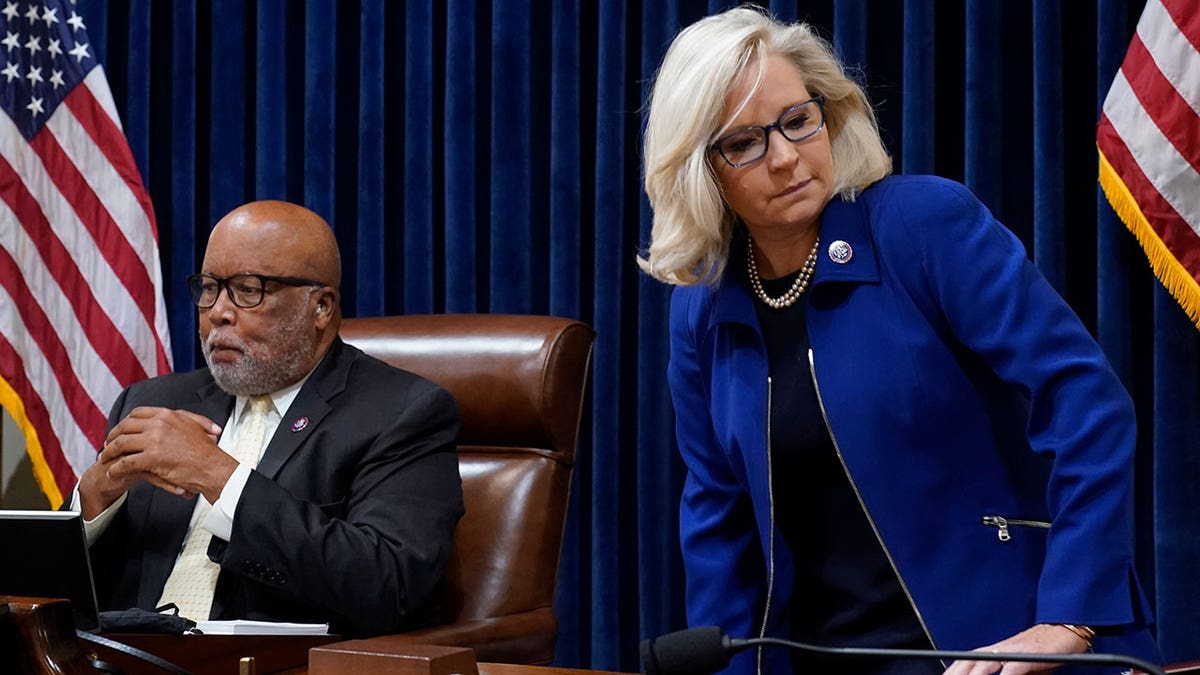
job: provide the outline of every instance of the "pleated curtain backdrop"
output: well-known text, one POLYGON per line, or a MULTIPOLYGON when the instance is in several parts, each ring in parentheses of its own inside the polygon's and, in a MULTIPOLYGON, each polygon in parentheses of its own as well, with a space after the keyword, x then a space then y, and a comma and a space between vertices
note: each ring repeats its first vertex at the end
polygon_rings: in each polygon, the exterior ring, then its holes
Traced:
MULTIPOLYGON (((731 3, 645 0, 562 1, 206 0, 83 0, 79 7, 107 71, 126 130, 157 210, 177 369, 197 364, 196 320, 181 279, 198 268, 209 229, 228 209, 252 199, 279 198, 306 204, 333 224, 343 252, 345 313, 349 316, 433 312, 546 313, 578 318, 597 328, 594 368, 558 589, 559 665, 637 671, 637 640, 684 626, 676 516, 683 471, 672 444, 672 415, 665 383, 667 288, 639 275, 633 259, 648 240, 650 213, 639 184, 642 107, 657 63, 678 28, 731 3)), ((1199 658, 1200 466, 1198 333, 1150 274, 1143 254, 1098 193, 1094 133, 1101 103, 1129 42, 1144 0, 1060 2, 795 0, 768 5, 782 19, 803 19, 819 27, 869 88, 898 172, 939 174, 963 181, 1022 239, 1039 267, 1093 330, 1136 401, 1141 428, 1138 473, 1138 562, 1158 609, 1160 642, 1170 660, 1199 658)))

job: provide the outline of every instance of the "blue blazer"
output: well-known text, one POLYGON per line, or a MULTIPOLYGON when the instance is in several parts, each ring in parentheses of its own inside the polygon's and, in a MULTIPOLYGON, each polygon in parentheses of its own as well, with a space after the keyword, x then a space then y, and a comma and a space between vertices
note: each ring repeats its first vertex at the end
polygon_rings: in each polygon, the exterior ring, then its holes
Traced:
MULTIPOLYGON (((1134 572, 1132 500, 1135 423, 1131 400, 1083 324, 1026 257, 1024 248, 963 185, 933 177, 890 177, 866 189, 853 204, 835 198, 823 212, 820 234, 822 248, 807 311, 814 381, 835 448, 925 630, 938 649, 975 649, 1040 623, 1068 623, 1111 628, 1094 649, 1159 659, 1148 630, 1152 615, 1134 572), (837 241, 850 245, 850 260, 835 263, 828 252, 837 241)), ((680 517, 690 625, 717 624, 734 636, 788 636, 787 608, 792 599, 792 554, 774 525, 768 447, 769 391, 790 383, 769 381, 767 356, 744 271, 734 263, 717 286, 678 287, 672 296, 669 381, 676 413, 678 444, 688 470, 680 517)), ((790 672, 786 653, 737 656, 730 671, 752 672, 761 657, 764 672, 790 672)))

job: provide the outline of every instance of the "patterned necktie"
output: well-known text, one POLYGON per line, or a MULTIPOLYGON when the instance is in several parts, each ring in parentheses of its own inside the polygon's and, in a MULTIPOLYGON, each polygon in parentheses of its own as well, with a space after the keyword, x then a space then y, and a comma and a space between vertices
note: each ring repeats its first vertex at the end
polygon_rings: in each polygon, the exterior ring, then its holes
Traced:
MULTIPOLYGON (((201 526, 211 507, 201 495, 201 508, 200 517, 186 538, 181 554, 168 579, 158 605, 175 602, 182 616, 196 620, 208 620, 220 566, 208 558, 207 551, 212 534, 201 526)), ((236 445, 229 454, 240 463, 253 467, 257 465, 264 438, 268 414, 271 408, 271 399, 267 395, 250 399, 248 412, 242 422, 236 445)))

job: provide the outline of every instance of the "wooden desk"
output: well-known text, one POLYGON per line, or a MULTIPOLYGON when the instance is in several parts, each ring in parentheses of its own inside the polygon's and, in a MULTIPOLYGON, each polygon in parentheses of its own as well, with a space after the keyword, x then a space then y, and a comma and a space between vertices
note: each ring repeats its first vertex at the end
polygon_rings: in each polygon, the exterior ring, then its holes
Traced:
POLYGON ((5 608, 0 614, 0 673, 53 673, 57 675, 96 675, 78 643, 69 603, 65 600, 51 600, 11 596, 0 596, 0 604, 5 608))
MULTIPOLYGON (((341 640, 336 636, 285 636, 131 635, 104 636, 151 653, 188 670, 194 675, 236 675, 241 656, 251 655, 255 657, 256 675, 308 675, 307 659, 308 649, 341 640)), ((477 663, 479 675, 607 675, 601 671, 593 671, 509 664, 477 663)), ((95 651, 100 658, 121 668, 129 675, 161 675, 162 671, 130 656, 101 647, 85 644, 84 651, 95 651)))
POLYGON ((421 644, 398 641, 352 640, 315 648, 310 651, 309 675, 556 675, 598 674, 602 671, 575 670, 539 666, 487 663, 476 663, 473 650, 468 648, 421 644))
MULTIPOLYGON (((82 641, 76 637, 69 603, 64 600, 0 596, 0 673, 23 673, 33 675, 96 675, 89 660, 98 658, 121 668, 129 675, 162 675, 157 667, 111 648, 82 641)), ((236 675, 241 656, 255 656, 256 675, 307 675, 309 649, 341 641, 339 636, 234 636, 212 635, 111 634, 102 636, 148 652, 188 670, 194 675, 236 675)), ((600 674, 595 671, 504 664, 478 663, 479 675, 575 675, 600 674)))
MULTIPOLYGON (((103 634, 104 637, 153 654, 196 675, 237 675, 241 657, 251 656, 255 659, 256 675, 291 675, 307 672, 307 657, 309 649, 342 640, 340 636, 333 635, 303 636, 281 635, 176 635, 154 634, 103 634)), ((162 671, 132 656, 110 648, 88 643, 84 648, 103 660, 120 667, 129 675, 147 674, 161 675, 162 671)))
MULTIPOLYGON (((0 596, 0 673, 25 673, 33 675, 96 675, 88 659, 97 657, 124 668, 128 675, 147 673, 161 675, 161 670, 127 655, 80 641, 75 634, 69 603, 64 600, 0 596)), ((154 654, 189 670, 195 675, 232 675, 238 672, 238 659, 244 655, 255 655, 257 675, 307 675, 309 649, 339 641, 337 636, 110 635, 106 636, 154 654)), ((600 675, 605 672, 507 664, 477 663, 479 675, 600 675)), ((1168 665, 1165 670, 1173 675, 1200 674, 1200 661, 1168 665)), ((346 675, 365 675, 354 671, 346 675)))
MULTIPOLYGON (((307 675, 308 649, 340 641, 339 636, 271 636, 161 635, 128 634, 104 636, 151 653, 190 671, 194 675, 236 675, 240 658, 249 655, 255 656, 255 675, 307 675)), ((597 671, 508 664, 477 663, 478 675, 619 675, 597 671)), ((120 667, 129 675, 161 675, 162 671, 131 656, 85 643, 84 651, 95 651, 101 659, 120 667)))

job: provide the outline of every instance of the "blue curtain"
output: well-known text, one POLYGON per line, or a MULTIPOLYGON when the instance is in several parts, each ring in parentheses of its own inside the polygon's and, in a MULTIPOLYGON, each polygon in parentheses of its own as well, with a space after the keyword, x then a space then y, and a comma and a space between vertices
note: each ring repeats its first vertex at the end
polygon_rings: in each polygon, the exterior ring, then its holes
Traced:
MULTIPOLYGON (((229 209, 251 199, 276 198, 303 203, 330 220, 343 250, 346 315, 440 312, 548 313, 578 318, 597 328, 595 360, 558 589, 559 665, 636 671, 638 639, 682 627, 682 580, 675 518, 683 471, 672 444, 672 417, 665 385, 667 289, 639 274, 633 259, 648 240, 650 213, 640 186, 639 141, 645 97, 659 59, 678 28, 730 4, 729 0, 494 0, 490 2, 415 0, 173 0, 85 0, 79 6, 109 77, 127 133, 157 210, 176 364, 182 370, 197 364, 196 322, 181 279, 198 268, 210 227, 229 209)), ((1138 563, 1157 605, 1160 642, 1170 660, 1199 659, 1200 537, 1200 371, 1197 332, 1150 274, 1144 256, 1097 191, 1094 133, 1100 105, 1131 37, 1144 0, 1100 0, 1090 3, 901 0, 770 0, 772 13, 816 24, 869 88, 899 172, 940 174, 967 183, 1023 241, 1033 259, 1094 332, 1136 401, 1141 425, 1138 472, 1138 563)))

